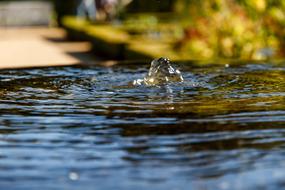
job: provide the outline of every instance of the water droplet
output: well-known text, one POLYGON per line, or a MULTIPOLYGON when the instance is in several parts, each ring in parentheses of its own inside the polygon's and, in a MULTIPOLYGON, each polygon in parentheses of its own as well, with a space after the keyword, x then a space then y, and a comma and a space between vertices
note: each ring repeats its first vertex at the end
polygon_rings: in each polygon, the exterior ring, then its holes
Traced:
POLYGON ((70 172, 69 175, 69 179, 73 181, 79 180, 79 174, 75 172, 70 172))

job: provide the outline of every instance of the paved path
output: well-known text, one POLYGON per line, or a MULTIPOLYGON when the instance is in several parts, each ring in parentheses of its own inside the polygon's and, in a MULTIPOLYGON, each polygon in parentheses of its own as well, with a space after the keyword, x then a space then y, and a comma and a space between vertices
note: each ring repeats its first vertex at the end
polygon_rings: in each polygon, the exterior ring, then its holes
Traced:
POLYGON ((17 68, 38 67, 71 65, 83 63, 91 62, 95 59, 87 52, 90 50, 90 44, 86 42, 68 42, 63 39, 65 34, 63 30, 54 28, 0 28, 0 69, 17 68))

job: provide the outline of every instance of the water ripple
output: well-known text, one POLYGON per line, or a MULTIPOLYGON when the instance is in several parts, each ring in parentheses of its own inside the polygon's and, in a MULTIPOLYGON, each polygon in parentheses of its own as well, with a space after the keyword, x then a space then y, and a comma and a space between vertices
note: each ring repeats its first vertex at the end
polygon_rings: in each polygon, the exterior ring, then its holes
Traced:
POLYGON ((265 63, 255 64, 251 63, 238 65, 229 62, 229 66, 192 66, 181 64, 180 69, 184 78, 184 83, 155 86, 136 86, 130 85, 133 80, 144 77, 148 70, 147 66, 135 65, 119 65, 112 67, 71 67, 0 71, 0 189, 39 189, 44 185, 46 189, 91 189, 95 186, 99 189, 221 189, 258 189, 263 188, 282 189, 284 185, 285 110, 284 101, 285 96, 284 73, 284 64, 265 63))

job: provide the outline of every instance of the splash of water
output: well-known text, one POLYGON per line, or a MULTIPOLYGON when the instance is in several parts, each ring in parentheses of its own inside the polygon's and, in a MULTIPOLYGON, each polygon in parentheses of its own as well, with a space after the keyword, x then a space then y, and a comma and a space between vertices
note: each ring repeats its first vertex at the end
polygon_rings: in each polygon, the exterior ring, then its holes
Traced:
POLYGON ((155 59, 151 62, 151 66, 148 73, 144 78, 145 79, 138 79, 134 81, 133 82, 134 85, 140 85, 144 84, 148 86, 164 85, 167 84, 172 83, 183 82, 184 80, 182 75, 180 71, 172 66, 170 60, 167 58, 160 57, 162 58, 155 59))

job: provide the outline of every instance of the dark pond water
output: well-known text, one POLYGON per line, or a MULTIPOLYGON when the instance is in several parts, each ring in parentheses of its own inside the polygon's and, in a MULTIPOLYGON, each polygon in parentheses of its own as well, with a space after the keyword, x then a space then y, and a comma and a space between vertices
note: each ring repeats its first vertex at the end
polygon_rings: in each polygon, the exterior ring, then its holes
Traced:
POLYGON ((148 70, 146 66, 125 65, 110 67, 74 67, 0 71, 0 189, 162 189, 188 189, 280 189, 285 188, 285 63, 244 63, 239 66, 235 64, 202 67, 193 65, 179 64, 180 69, 186 82, 181 85, 171 85, 162 87, 130 86, 129 82, 144 76, 148 70))

